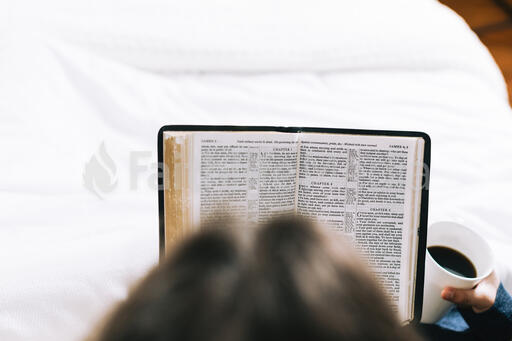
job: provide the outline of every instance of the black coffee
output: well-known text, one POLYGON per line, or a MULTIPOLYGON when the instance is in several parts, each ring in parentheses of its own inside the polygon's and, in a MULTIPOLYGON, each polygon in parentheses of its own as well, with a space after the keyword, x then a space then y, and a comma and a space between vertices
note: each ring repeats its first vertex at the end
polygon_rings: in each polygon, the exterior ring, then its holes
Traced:
POLYGON ((452 273, 460 276, 469 278, 473 278, 477 276, 477 272, 475 267, 471 261, 463 254, 451 248, 443 246, 431 246, 427 248, 427 249, 430 254, 435 261, 441 266, 447 270, 452 273))

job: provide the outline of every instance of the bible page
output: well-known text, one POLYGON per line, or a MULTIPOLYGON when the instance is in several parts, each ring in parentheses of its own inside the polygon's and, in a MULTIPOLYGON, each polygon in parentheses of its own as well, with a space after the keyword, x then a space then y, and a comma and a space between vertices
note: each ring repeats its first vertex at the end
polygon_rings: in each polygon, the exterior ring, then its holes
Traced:
POLYGON ((257 132, 247 132, 196 132, 193 137, 192 156, 193 163, 192 186, 192 220, 195 226, 201 223, 206 223, 218 213, 226 213, 233 217, 256 223, 263 222, 270 217, 278 213, 293 213, 295 209, 295 194, 297 170, 297 134, 289 133, 257 132))
POLYGON ((417 220, 414 215, 413 205, 417 204, 417 150, 418 138, 310 133, 303 133, 299 138, 299 176, 297 192, 297 213, 309 216, 337 231, 345 234, 348 239, 352 241, 370 266, 382 286, 387 293, 395 310, 403 322, 411 319, 413 314, 413 292, 416 267, 416 254, 411 255, 411 251, 417 241, 417 220))

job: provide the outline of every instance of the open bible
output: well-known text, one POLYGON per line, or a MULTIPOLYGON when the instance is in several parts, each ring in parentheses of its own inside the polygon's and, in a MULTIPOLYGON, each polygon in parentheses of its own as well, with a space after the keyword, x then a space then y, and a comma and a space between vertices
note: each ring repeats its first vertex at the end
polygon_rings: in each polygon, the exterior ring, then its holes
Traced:
POLYGON ((295 213, 309 217, 328 227, 345 235, 361 253, 387 293, 401 321, 407 323, 419 320, 422 302, 428 199, 428 183, 430 156, 430 140, 427 134, 416 132, 377 131, 336 129, 276 127, 194 126, 165 126, 160 130, 158 140, 159 177, 160 249, 162 255, 190 229, 208 221, 218 212, 225 212, 232 216, 253 222, 261 222, 280 213, 295 213))

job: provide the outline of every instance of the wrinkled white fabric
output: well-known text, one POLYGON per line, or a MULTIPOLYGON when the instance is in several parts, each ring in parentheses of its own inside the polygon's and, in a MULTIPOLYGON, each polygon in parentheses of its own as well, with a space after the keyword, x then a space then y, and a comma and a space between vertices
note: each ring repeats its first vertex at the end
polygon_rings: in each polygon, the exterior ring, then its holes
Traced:
POLYGON ((489 239, 496 253, 502 278, 509 290, 512 286, 512 233, 511 229, 512 173, 511 113, 502 77, 488 52, 460 18, 434 0, 356 1, 221 1, 105 0, 55 1, 18 0, 0 3, 0 321, 0 340, 79 340, 113 303, 126 296, 128 288, 158 261, 158 213, 155 181, 156 133, 163 124, 281 125, 426 131, 432 137, 432 163, 429 221, 452 220, 472 226, 489 239))

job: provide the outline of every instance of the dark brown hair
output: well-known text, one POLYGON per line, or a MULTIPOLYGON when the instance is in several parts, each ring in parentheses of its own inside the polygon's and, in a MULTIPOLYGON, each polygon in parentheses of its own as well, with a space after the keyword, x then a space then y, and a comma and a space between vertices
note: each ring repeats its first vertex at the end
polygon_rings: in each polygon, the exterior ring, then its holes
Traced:
POLYGON ((400 327, 374 279, 361 264, 350 247, 337 237, 317 228, 307 220, 296 217, 280 217, 257 229, 237 229, 217 227, 204 229, 178 246, 171 256, 154 269, 115 311, 93 339, 100 341, 161 341, 165 340, 188 341, 232 341, 239 340, 254 341, 313 340, 317 341, 348 340, 418 340, 412 330, 400 327))

